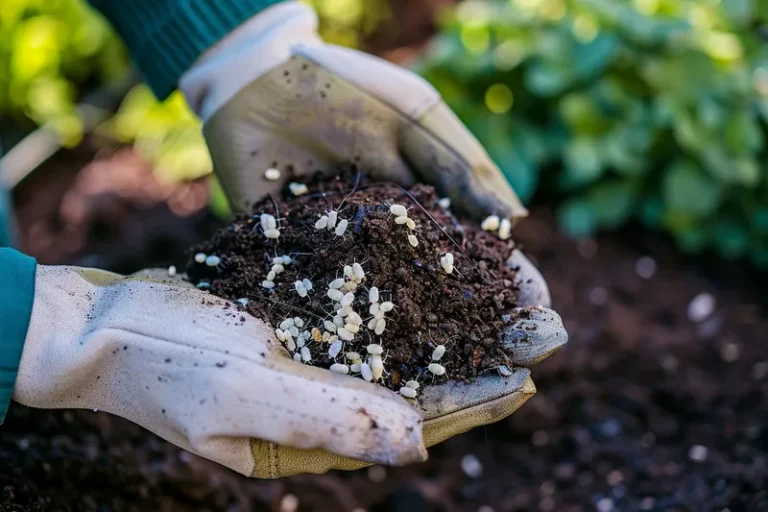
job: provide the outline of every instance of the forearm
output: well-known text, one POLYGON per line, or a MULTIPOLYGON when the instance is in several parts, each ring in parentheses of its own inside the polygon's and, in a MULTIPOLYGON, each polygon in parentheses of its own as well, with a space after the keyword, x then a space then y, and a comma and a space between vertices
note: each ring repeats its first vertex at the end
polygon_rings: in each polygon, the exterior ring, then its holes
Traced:
POLYGON ((25 339, 30 319, 34 297, 36 263, 34 259, 11 249, 0 248, 0 424, 3 421, 12 396, 25 339))
POLYGON ((179 77, 187 70, 199 56, 244 22, 265 9, 284 0, 90 0, 91 4, 107 18, 124 40, 138 69, 158 97, 165 98, 176 88, 179 77))

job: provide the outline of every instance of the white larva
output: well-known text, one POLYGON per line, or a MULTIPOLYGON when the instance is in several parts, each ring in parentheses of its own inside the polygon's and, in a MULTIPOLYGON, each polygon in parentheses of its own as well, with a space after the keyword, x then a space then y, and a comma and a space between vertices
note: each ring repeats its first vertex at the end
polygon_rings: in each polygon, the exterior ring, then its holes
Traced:
POLYGON ((275 239, 279 238, 281 232, 277 229, 269 229, 264 232, 265 236, 269 239, 275 239))
POLYGON ((308 291, 307 290, 301 281, 296 281, 295 283, 295 287, 296 291, 300 297, 304 298, 308 295, 308 291))
POLYGON ((481 228, 486 231, 496 231, 500 226, 500 218, 496 215, 489 215, 481 224, 481 228))
POLYGON ((512 226, 510 221, 507 219, 503 219, 500 224, 498 236, 501 240, 505 240, 510 239, 512 226))
POLYGON ((292 263, 292 259, 291 256, 287 255, 283 255, 279 258, 282 259, 282 264, 285 265, 289 265, 292 263))
POLYGON ((392 214, 399 217, 400 216, 407 216, 407 210, 405 206, 399 204, 395 204, 391 206, 390 205, 390 210, 391 214, 392 214))
POLYGON ((330 321, 326 320, 325 322, 324 320, 324 326, 327 331, 332 332, 336 332, 337 328, 336 324, 330 321))
POLYGON ((344 285, 345 281, 343 278, 339 278, 334 280, 329 283, 329 288, 334 289, 339 289, 344 285))
POLYGON ((204 253, 197 253, 194 257, 195 262, 203 264, 201 263, 204 263, 206 261, 207 255, 204 253))
POLYGON ((448 274, 452 274, 454 270, 454 266, 452 264, 448 264, 448 265, 443 266, 443 270, 448 274))
POLYGON ((177 274, 177 270, 176 266, 172 265, 168 267, 167 273, 169 277, 173 277, 177 274))
POLYGON ((414 248, 418 246, 418 240, 416 236, 414 235, 410 235, 410 234, 407 236, 408 242, 414 248))
POLYGON ((236 302, 243 306, 247 306, 249 302, 249 299, 245 298, 240 298, 235 301, 236 302))
POLYGON ((340 340, 336 340, 338 341, 333 342, 330 347, 328 351, 328 355, 332 358, 335 359, 341 351, 343 347, 343 342, 340 340))
POLYGON ((356 282, 351 280, 345 283, 340 289, 341 291, 345 293, 350 292, 355 292, 358 286, 356 282))
POLYGON ((355 335, 353 333, 342 327, 337 330, 338 335, 342 340, 351 341, 353 340, 355 335))
POLYGON ((379 311, 380 306, 378 303, 374 303, 370 305, 369 310, 369 314, 374 315, 379 311))
POLYGON ((352 306, 351 305, 354 301, 355 297, 353 293, 349 292, 344 295, 340 301, 342 307, 352 306))
POLYGON ((202 281, 196 285, 196 288, 203 290, 205 289, 209 289, 211 286, 212 285, 208 282, 202 281))
POLYGON ((419 388, 420 386, 419 382, 415 380, 410 380, 406 382, 406 387, 410 388, 415 390, 419 388))
POLYGON ((313 288, 312 282, 308 279, 303 279, 302 282, 307 291, 311 291, 313 288))
POLYGON ((365 277, 365 273, 362 267, 359 263, 355 262, 352 266, 353 271, 355 279, 359 281, 362 281, 365 277))
POLYGON ((285 331, 295 326, 295 322, 294 318, 285 318, 279 325, 280 329, 284 330, 285 331))
POLYGON ((399 225, 404 225, 408 222, 409 218, 406 216, 400 216, 395 218, 395 223, 399 225))
POLYGON ((334 289, 329 289, 327 293, 328 298, 336 302, 341 301, 344 296, 344 294, 338 290, 334 289))
POLYGON ((282 264, 283 262, 282 257, 277 257, 272 259, 272 263, 273 265, 282 264))
POLYGON ((383 374, 383 361, 380 355, 371 355, 369 358, 369 363, 374 381, 380 380, 383 374))
POLYGON ((362 358, 358 352, 350 351, 345 354, 346 359, 350 361, 351 362, 361 362, 362 358))
POLYGON ((446 264, 450 264, 453 265, 454 263, 454 257, 452 253, 448 252, 441 259, 442 262, 443 260, 446 264))
POLYGON ((361 363, 357 362, 359 363, 354 363, 350 365, 350 368, 351 372, 356 373, 360 373, 361 371, 361 363))
POLYGON ((384 318, 385 314, 385 312, 381 309, 376 313, 374 315, 375 320, 378 320, 384 318))
POLYGON ((363 320, 360 316, 360 315, 353 311, 351 311, 346 317, 346 322, 354 325, 358 326, 362 325, 363 320))
POLYGON ((327 228, 328 224, 328 217, 324 214, 321 218, 316 221, 315 225, 315 229, 318 230, 322 230, 327 228))
POLYGON ((352 324, 350 323, 346 323, 344 327, 346 330, 354 334, 358 333, 360 328, 359 325, 352 324))
POLYGON ((360 371, 363 379, 369 382, 373 381, 373 375, 371 367, 368 363, 361 363, 360 366, 360 371))
POLYGON ((371 344, 366 347, 368 354, 375 355, 381 355, 383 352, 383 348, 381 345, 377 344, 371 344))
POLYGON ((205 263, 206 265, 211 267, 215 267, 219 265, 221 261, 219 257, 214 255, 210 255, 205 259, 205 263))
POLYGON ((449 198, 443 198, 438 201, 439 206, 446 210, 450 208, 451 204, 451 199, 449 198))
POLYGON ((352 309, 350 306, 341 306, 339 310, 338 311, 339 316, 345 318, 354 311, 352 309))
POLYGON ((343 271, 345 277, 347 278, 351 278, 354 276, 354 272, 352 266, 348 265, 345 265, 343 271))
POLYGON ((268 219, 271 215, 265 213, 260 215, 260 224, 263 231, 270 229, 268 219))
POLYGON ((378 288, 374 286, 370 288, 369 293, 369 302, 372 303, 377 303, 379 300, 379 292, 378 288))
POLYGON ((265 218, 266 220, 267 230, 276 229, 277 227, 277 223, 276 218, 272 215, 268 214, 267 213, 265 218))
POLYGON ((289 184, 289 189, 294 196, 299 196, 308 193, 308 188, 305 184, 293 182, 289 184))
POLYGON ((338 327, 342 327, 346 324, 345 323, 344 319, 338 314, 334 316, 333 320, 334 324, 338 327))
POLYGON ((294 326, 290 328, 289 327, 288 331, 292 336, 297 337, 299 336, 299 329, 296 327, 294 326))
POLYGON ((446 351, 446 347, 443 345, 438 345, 434 350, 432 354, 432 360, 434 361, 438 361, 442 358, 446 351))
POLYGON ((303 362, 311 362, 312 358, 311 353, 308 347, 302 347, 300 353, 301 351, 301 358, 303 362))
POLYGON ((336 225, 338 218, 338 212, 334 210, 331 210, 328 214, 328 229, 334 229, 336 225))
POLYGON ((281 175, 281 171, 278 169, 274 168, 270 168, 266 170, 264 174, 265 178, 269 181, 275 181, 279 180, 281 175))
POLYGON ((270 271, 267 276, 267 281, 274 281, 276 277, 276 273, 274 271, 270 271))
POLYGON ((347 229, 348 225, 348 220, 344 219, 339 222, 334 231, 336 235, 340 237, 344 235, 347 229))
POLYGON ((416 229, 416 225, 412 218, 408 218, 406 223, 407 227, 411 230, 415 230, 416 229))
POLYGON ((381 304, 380 309, 382 311, 385 313, 390 312, 394 308, 394 304, 388 301, 381 304))
POLYGON ((377 320, 374 331, 376 335, 382 335, 386 328, 386 320, 383 318, 377 320))
POLYGON ((406 386, 399 389, 400 394, 406 398, 411 399, 415 399, 417 395, 417 391, 414 389, 406 386))
POLYGON ((275 283, 272 281, 266 281, 266 280, 261 283, 261 286, 266 289, 272 289, 275 287, 275 283))
POLYGON ((301 337, 300 336, 296 338, 296 346, 300 348, 304 347, 306 345, 306 341, 301 337))
POLYGON ((441 376, 445 374, 445 368, 441 365, 437 363, 430 363, 432 364, 428 365, 428 370, 433 374, 437 376, 441 376))
MULTIPOLYGON (((285 343, 288 350, 292 352, 296 350, 297 346, 297 344, 294 340, 290 333, 285 333, 286 335, 285 343)), ((303 345, 303 340, 302 342, 302 347, 303 345)))
POLYGON ((276 329, 275 330, 275 334, 278 339, 278 340, 283 342, 286 341, 286 337, 287 338, 285 333, 282 329, 278 328, 276 329))
POLYGON ((370 330, 374 330, 378 319, 374 317, 368 322, 367 327, 370 330))
POLYGON ((301 362, 302 360, 301 354, 299 353, 295 353, 293 356, 293 360, 297 362, 301 362))
POLYGON ((350 373, 350 367, 344 364, 336 363, 332 365, 331 364, 330 370, 335 373, 342 375, 346 375, 350 373))
POLYGON ((294 325, 299 328, 303 328, 305 323, 304 322, 300 317, 294 317, 294 325))
POLYGON ((281 264, 276 264, 272 266, 271 270, 277 274, 284 272, 284 266, 281 264))

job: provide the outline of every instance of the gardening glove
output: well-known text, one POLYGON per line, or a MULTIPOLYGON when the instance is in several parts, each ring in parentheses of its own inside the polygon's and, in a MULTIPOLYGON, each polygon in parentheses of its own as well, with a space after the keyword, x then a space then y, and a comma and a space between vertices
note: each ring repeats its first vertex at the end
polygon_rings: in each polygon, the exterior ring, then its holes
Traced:
POLYGON ((406 186, 420 181, 435 186, 439 194, 451 198, 456 209, 480 219, 492 213, 515 221, 527 213, 505 178, 480 145, 426 81, 402 68, 362 52, 322 43, 317 34, 317 17, 312 9, 298 2, 285 2, 269 8, 242 25, 200 58, 178 83, 191 105, 204 121, 204 132, 217 174, 234 210, 245 210, 254 201, 316 171, 333 173, 343 163, 354 162, 377 181, 391 181, 406 186), (264 172, 271 167, 282 171, 280 180, 268 181, 264 172))
POLYGON ((176 445, 250 476, 278 476, 280 458, 274 447, 278 445, 306 450, 313 449, 369 462, 399 465, 426 459, 421 415, 404 400, 384 388, 292 361, 275 337, 272 327, 236 310, 235 306, 196 288, 139 275, 126 277, 103 271, 75 267, 37 266, 33 307, 13 396, 19 403, 38 408, 79 408, 106 411, 135 422, 176 445))

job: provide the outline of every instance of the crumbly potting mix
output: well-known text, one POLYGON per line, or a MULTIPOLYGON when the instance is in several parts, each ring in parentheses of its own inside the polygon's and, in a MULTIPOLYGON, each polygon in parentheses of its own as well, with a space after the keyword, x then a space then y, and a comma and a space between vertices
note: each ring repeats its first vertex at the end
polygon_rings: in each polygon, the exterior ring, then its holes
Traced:
POLYGON ((417 397, 419 387, 448 379, 468 381, 484 371, 505 371, 514 364, 503 350, 500 338, 506 315, 516 307, 514 281, 516 270, 505 265, 515 245, 509 238, 509 225, 495 217, 488 217, 480 227, 457 220, 445 200, 439 201, 432 186, 417 185, 408 190, 392 184, 368 184, 346 174, 331 180, 320 180, 307 184, 292 183, 279 199, 267 198, 253 206, 251 215, 239 215, 210 240, 193 248, 187 268, 188 279, 200 288, 231 301, 274 326, 276 336, 296 361, 381 383, 411 399, 417 397))

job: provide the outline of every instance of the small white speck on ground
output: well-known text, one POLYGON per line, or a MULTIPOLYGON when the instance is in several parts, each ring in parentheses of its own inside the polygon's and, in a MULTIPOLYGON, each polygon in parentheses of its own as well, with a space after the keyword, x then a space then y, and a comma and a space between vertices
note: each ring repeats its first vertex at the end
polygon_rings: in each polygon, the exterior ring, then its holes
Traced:
POLYGON ((169 277, 173 277, 177 274, 177 270, 176 266, 172 265, 168 267, 167 273, 169 277))
POLYGON ((588 295, 590 302, 595 305, 600 306, 604 305, 607 302, 608 296, 606 289, 600 286, 597 286, 590 289, 588 295))
POLYGON ((597 512, 611 512, 614 508, 614 503, 612 499, 607 497, 599 500, 596 505, 597 512))
POLYGON ((648 256, 640 257, 636 262, 635 267, 635 271, 637 275, 643 279, 649 279, 653 278, 657 271, 658 267, 656 261, 652 258, 648 256))
POLYGON ((467 454, 462 457, 461 462, 461 466, 462 470, 468 477, 473 478, 478 478, 482 476, 483 470, 482 464, 476 456, 472 454, 467 454))
POLYGON ((535 446, 544 446, 549 442, 549 437, 546 431, 542 430, 537 430, 539 431, 534 432, 532 436, 532 444, 535 446))
POLYGON ((280 505, 280 512, 294 512, 298 509, 299 505, 299 501, 298 497, 292 494, 286 494, 282 499, 280 505))
POLYGON ((696 462, 703 462, 707 459, 708 455, 708 448, 704 446, 700 445, 693 445, 690 449, 688 454, 690 459, 696 462))
POLYGON ((707 318, 714 312, 716 304, 716 299, 711 293, 702 292, 695 296, 688 305, 688 316, 691 321, 697 323, 704 321, 707 318))
POLYGON ((371 481, 376 482, 382 482, 386 478, 387 472, 385 467, 378 465, 373 465, 368 470, 368 476, 371 481))

